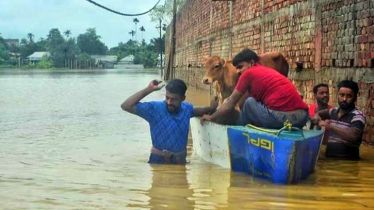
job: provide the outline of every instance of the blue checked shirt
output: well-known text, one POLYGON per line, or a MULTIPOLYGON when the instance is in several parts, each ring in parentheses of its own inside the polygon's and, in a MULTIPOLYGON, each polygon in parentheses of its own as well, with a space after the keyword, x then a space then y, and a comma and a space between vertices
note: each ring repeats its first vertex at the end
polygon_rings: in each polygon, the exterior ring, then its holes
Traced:
POLYGON ((180 152, 185 150, 187 145, 189 127, 190 119, 193 115, 193 104, 186 102, 182 102, 181 108, 177 114, 172 114, 168 112, 167 107, 166 101, 155 101, 151 102, 139 102, 136 106, 136 114, 144 119, 149 122, 152 142, 153 147, 160 150, 168 150, 172 152, 180 152))

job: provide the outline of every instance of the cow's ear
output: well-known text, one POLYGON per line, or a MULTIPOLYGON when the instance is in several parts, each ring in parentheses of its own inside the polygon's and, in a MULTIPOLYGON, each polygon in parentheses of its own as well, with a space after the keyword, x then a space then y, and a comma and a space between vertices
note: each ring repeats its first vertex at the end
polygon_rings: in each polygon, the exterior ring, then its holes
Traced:
POLYGON ((225 59, 221 59, 221 61, 222 65, 226 64, 226 60, 225 59))

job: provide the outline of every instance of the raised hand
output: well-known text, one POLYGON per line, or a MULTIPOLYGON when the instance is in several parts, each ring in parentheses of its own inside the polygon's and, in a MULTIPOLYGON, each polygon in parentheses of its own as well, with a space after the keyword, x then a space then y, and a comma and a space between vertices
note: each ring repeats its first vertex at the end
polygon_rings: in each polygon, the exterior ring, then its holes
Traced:
POLYGON ((157 80, 153 80, 149 83, 148 87, 150 90, 155 91, 162 89, 165 85, 164 83, 162 84, 161 85, 162 81, 157 80))

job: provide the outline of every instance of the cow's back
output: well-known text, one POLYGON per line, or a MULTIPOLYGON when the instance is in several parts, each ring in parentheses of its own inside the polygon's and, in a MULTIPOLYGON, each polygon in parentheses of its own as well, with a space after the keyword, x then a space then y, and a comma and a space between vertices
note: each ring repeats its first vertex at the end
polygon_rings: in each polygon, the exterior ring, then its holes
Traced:
POLYGON ((286 77, 288 77, 289 65, 287 61, 281 53, 277 52, 269 52, 259 56, 259 60, 260 64, 273 69, 277 71, 286 77))

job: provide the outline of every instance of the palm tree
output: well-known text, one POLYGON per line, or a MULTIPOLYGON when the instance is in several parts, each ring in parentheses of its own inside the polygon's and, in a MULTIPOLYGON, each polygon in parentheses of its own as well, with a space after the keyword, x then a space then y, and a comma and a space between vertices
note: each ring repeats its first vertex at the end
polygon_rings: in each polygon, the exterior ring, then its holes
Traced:
POLYGON ((22 45, 26 45, 27 44, 27 40, 24 38, 23 38, 20 43, 22 45))
POLYGON ((132 30, 128 33, 132 35, 132 41, 133 39, 133 38, 136 32, 132 30))
MULTIPOLYGON (((133 21, 135 24, 135 35, 137 31, 137 25, 139 22, 140 21, 136 18, 134 18, 133 21)), ((137 42, 137 38, 136 36, 136 40, 137 42)))
POLYGON ((27 36, 29 39, 30 43, 33 42, 33 37, 35 36, 31 33, 28 33, 27 36))
POLYGON ((64 33, 64 35, 68 38, 71 34, 71 30, 66 30, 64 33))
POLYGON ((142 42, 144 40, 143 37, 143 33, 146 31, 144 27, 142 26, 141 25, 140 30, 142 33, 142 42))

